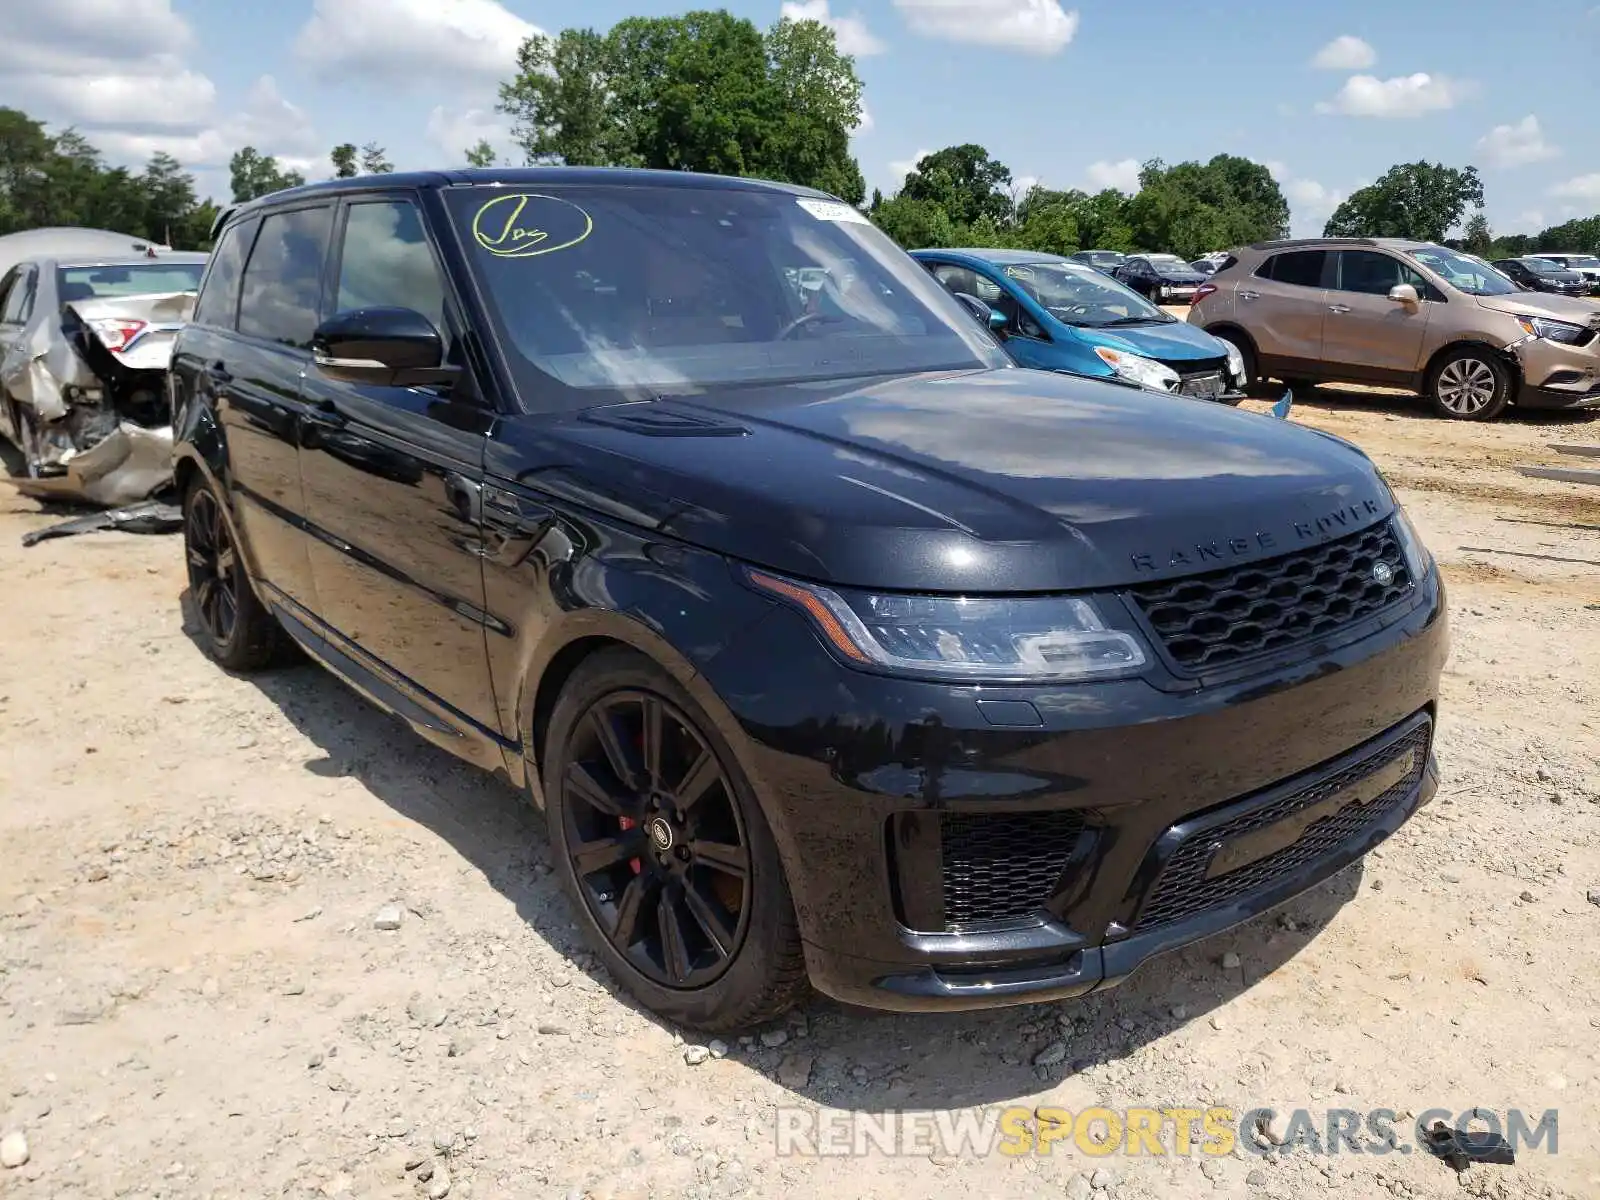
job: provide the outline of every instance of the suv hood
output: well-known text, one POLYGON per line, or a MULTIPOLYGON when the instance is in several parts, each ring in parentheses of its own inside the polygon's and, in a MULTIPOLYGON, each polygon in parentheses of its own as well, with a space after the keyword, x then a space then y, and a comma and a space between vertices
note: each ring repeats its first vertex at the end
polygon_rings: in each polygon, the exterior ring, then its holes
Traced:
POLYGON ((1600 330, 1600 310, 1593 301, 1556 294, 1529 291, 1502 296, 1485 296, 1476 298, 1480 306, 1496 311, 1517 315, 1521 314, 1546 317, 1600 330))
POLYGON ((524 483, 738 559, 804 578, 854 586, 950 592, 1040 591, 1116 587, 1133 581, 1187 575, 1277 555, 1360 529, 1390 515, 1393 498, 1369 460, 1345 442, 1262 415, 1062 374, 1004 368, 730 391, 683 400, 616 405, 561 419, 556 430, 536 417, 513 420, 491 440, 490 462, 517 463, 524 483))

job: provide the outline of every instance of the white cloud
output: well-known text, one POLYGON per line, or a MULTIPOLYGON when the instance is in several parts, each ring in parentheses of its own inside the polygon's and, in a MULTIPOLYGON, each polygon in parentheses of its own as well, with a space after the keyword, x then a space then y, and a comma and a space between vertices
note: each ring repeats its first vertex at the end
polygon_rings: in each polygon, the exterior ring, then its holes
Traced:
POLYGON ((1419 72, 1408 76, 1399 76, 1384 80, 1370 75, 1352 75, 1331 102, 1318 102, 1317 112, 1381 118, 1410 118, 1452 108, 1476 91, 1473 82, 1419 72))
POLYGON ((864 134, 872 130, 876 124, 863 99, 860 106, 859 122, 852 131, 852 135, 864 134))
POLYGON ((1312 59, 1312 66, 1322 69, 1360 71, 1369 68, 1377 62, 1377 55, 1372 46, 1360 38, 1350 35, 1344 35, 1336 38, 1322 47, 1312 59))
POLYGON ((1139 180, 1142 164, 1131 157, 1117 162, 1099 161, 1090 164, 1085 172, 1092 191, 1098 191, 1113 188, 1128 193, 1136 193, 1140 186, 1139 180))
POLYGON ((1327 219, 1346 197, 1347 193, 1331 188, 1316 180, 1299 177, 1283 162, 1275 160, 1262 162, 1279 186, 1290 205, 1291 233, 1297 236, 1319 236, 1327 219))
POLYGON ((1023 174, 1014 176, 1012 182, 1010 190, 1015 199, 1019 200, 1026 196, 1030 190, 1042 181, 1039 176, 1023 174))
POLYGON ((888 164, 893 182, 893 187, 898 188, 903 184, 905 179, 916 167, 921 160, 935 151, 928 149, 920 149, 907 159, 901 160, 893 160, 888 164))
POLYGON ((1548 226, 1543 212, 1539 210, 1527 210, 1517 215, 1511 223, 1512 227, 1511 232, 1535 233, 1548 226))
POLYGON ((1477 146, 1491 167, 1505 168, 1541 161, 1559 156, 1562 151, 1546 141, 1536 116, 1530 114, 1517 123, 1498 125, 1478 141, 1477 146))
POLYGON ((1600 173, 1593 173, 1573 178, 1550 188, 1551 195, 1591 201, 1600 201, 1600 173))
POLYGON ((320 72, 333 77, 356 73, 398 82, 411 81, 422 75, 454 84, 491 83, 510 75, 523 40, 542 31, 493 0, 315 0, 313 12, 295 40, 296 55, 320 72))
POLYGON ((1055 54, 1072 41, 1079 25, 1079 13, 1063 10, 1058 0, 892 0, 914 31, 923 35, 964 43, 996 46, 1042 55, 1055 54))
POLYGON ((886 48, 885 44, 870 31, 863 16, 858 12, 836 16, 830 15, 829 0, 786 0, 781 9, 781 16, 797 21, 812 20, 832 29, 840 52, 857 58, 881 54, 886 48))
POLYGON ((504 116, 491 110, 478 108, 456 109, 436 105, 431 111, 426 127, 427 138, 446 156, 441 162, 448 164, 464 163, 466 150, 476 146, 481 140, 487 140, 503 162, 518 163, 523 157, 514 140, 510 123, 504 116))
POLYGON ((128 161, 144 161, 157 152, 169 153, 187 168, 198 170, 224 167, 237 149, 248 145, 277 158, 283 167, 313 173, 324 160, 319 153, 321 143, 307 112, 283 98, 272 76, 262 76, 252 85, 241 108, 188 133, 142 133, 107 129, 93 139, 107 154, 128 161))
POLYGON ((196 176, 202 193, 226 194, 225 167, 232 154, 247 143, 296 170, 314 167, 321 146, 307 113, 285 99, 270 76, 261 76, 235 111, 221 108, 213 81, 184 60, 196 45, 193 31, 168 0, 50 0, 0 41, 0 95, 25 98, 30 114, 55 126, 75 125, 112 163, 137 167, 158 152, 170 153, 196 176))

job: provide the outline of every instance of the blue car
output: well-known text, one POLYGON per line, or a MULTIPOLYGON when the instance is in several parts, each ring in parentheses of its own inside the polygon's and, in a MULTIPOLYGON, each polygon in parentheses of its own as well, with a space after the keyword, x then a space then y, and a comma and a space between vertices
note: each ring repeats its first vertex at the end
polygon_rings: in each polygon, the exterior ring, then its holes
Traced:
POLYGON ((1130 289, 1085 264, 1058 255, 999 249, 924 249, 911 252, 945 288, 962 300, 1001 337, 1012 357, 1022 366, 1122 381, 1148 388, 1231 404, 1242 400, 1245 366, 1236 347, 1170 315, 1130 289))

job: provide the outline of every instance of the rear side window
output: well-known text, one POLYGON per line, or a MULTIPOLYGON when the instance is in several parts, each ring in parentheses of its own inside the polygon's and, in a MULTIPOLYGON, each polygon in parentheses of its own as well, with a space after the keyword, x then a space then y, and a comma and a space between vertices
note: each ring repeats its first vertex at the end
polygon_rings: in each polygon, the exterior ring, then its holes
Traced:
POLYGON ((336 306, 337 311, 369 307, 404 307, 423 314, 444 334, 445 285, 416 205, 407 199, 352 204, 347 211, 336 306))
POLYGON ((246 255, 257 226, 253 218, 229 226, 223 233, 213 252, 197 303, 194 319, 196 323, 230 329, 234 326, 238 307, 240 278, 246 255))
POLYGON ((319 316, 323 274, 331 232, 333 210, 330 205, 268 214, 263 220, 241 280, 238 329, 241 333, 308 350, 319 316))
POLYGON ((1259 276, 1278 282, 1297 286, 1321 288, 1326 254, 1324 250, 1287 251, 1270 258, 1258 272, 1259 276))
POLYGON ((11 285, 5 295, 3 311, 0 311, 0 323, 11 324, 21 324, 27 320, 33 307, 34 279, 36 273, 32 267, 23 267, 16 270, 11 285))

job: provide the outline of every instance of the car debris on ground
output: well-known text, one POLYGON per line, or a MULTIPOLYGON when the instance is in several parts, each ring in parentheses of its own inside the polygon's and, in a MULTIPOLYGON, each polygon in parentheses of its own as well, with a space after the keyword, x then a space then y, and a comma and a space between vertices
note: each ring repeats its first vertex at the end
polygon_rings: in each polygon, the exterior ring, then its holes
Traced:
POLYGON ((119 508, 96 512, 25 533, 21 539, 23 546, 33 546, 43 541, 103 530, 114 530, 138 534, 155 534, 176 532, 182 525, 183 516, 180 505, 164 499, 152 499, 119 508))

